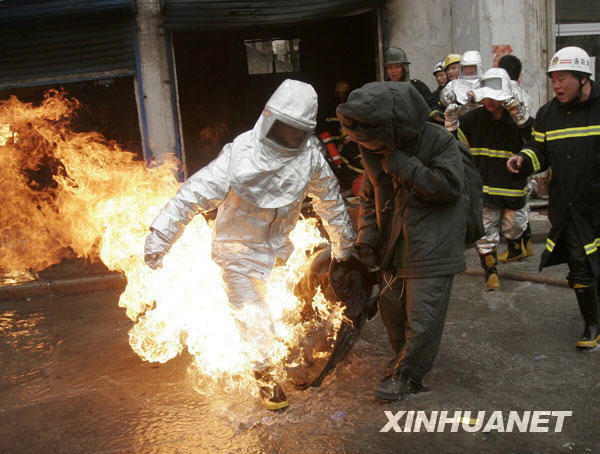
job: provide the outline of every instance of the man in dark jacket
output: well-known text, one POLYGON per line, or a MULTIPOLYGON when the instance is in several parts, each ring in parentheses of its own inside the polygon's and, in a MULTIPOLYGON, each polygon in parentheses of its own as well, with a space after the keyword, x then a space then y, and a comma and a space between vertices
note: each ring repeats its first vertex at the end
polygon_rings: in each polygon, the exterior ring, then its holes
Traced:
POLYGON ((576 47, 566 47, 556 52, 551 61, 547 72, 552 82, 552 87, 556 97, 540 108, 534 121, 532 137, 518 155, 507 160, 507 167, 511 172, 531 175, 551 167, 552 179, 549 185, 549 205, 548 214, 551 227, 541 259, 540 268, 566 262, 569 268, 568 283, 574 290, 585 325, 583 335, 576 341, 576 346, 582 348, 595 348, 600 340, 599 320, 598 281, 600 268, 600 86, 591 81, 591 59, 583 49, 576 47))
POLYGON ((367 266, 381 268, 380 310, 395 356, 389 373, 377 387, 376 395, 384 399, 395 400, 423 390, 422 379, 431 368, 438 351, 454 275, 465 270, 464 250, 465 222, 468 203, 464 181, 463 164, 457 141, 443 128, 428 121, 429 109, 419 92, 409 83, 376 82, 367 84, 351 93, 346 103, 340 105, 337 110, 342 126, 351 139, 359 144, 365 170, 361 192, 357 244, 359 256, 367 266))

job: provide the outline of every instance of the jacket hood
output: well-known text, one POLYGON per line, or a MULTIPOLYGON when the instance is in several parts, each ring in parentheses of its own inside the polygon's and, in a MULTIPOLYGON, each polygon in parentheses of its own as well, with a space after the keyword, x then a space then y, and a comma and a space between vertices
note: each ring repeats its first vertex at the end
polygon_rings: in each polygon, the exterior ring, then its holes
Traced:
POLYGON ((371 140, 377 138, 394 148, 399 147, 413 140, 419 134, 428 118, 430 110, 420 93, 408 82, 373 82, 351 92, 346 103, 340 104, 337 108, 337 113, 343 128, 353 141, 371 140))

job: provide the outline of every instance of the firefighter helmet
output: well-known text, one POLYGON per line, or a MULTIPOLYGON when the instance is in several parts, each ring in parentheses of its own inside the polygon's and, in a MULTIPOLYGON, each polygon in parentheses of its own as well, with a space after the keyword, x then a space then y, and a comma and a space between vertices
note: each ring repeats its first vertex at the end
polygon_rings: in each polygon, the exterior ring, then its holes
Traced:
POLYGON ((433 68, 433 70, 432 74, 434 75, 439 72, 442 71, 444 71, 444 63, 445 62, 441 61, 437 63, 436 64, 433 68))
POLYGON ((452 64, 456 63, 460 63, 461 57, 459 54, 448 54, 444 61, 444 70, 445 70, 452 64))
POLYGON ((467 51, 462 54, 460 62, 460 78, 470 80, 479 79, 482 75, 482 60, 479 51, 474 50, 470 51, 467 51), (467 66, 476 66, 476 74, 464 74, 463 69, 467 66))
POLYGON ((591 59, 585 50, 575 46, 570 46, 558 50, 553 56, 547 71, 548 76, 551 72, 560 71, 572 71, 584 73, 588 75, 592 75, 591 63, 591 59))
POLYGON ((336 92, 349 92, 350 90, 350 85, 348 82, 344 81, 339 81, 341 82, 336 83, 334 90, 336 92))
POLYGON ((503 68, 491 68, 484 73, 480 80, 480 88, 474 90, 475 101, 478 102, 485 98, 489 98, 498 101, 505 101, 513 97, 512 85, 508 74, 503 68))
POLYGON ((398 47, 390 47, 385 51, 384 61, 384 65, 395 64, 410 64, 407 58, 406 54, 404 50, 398 47))

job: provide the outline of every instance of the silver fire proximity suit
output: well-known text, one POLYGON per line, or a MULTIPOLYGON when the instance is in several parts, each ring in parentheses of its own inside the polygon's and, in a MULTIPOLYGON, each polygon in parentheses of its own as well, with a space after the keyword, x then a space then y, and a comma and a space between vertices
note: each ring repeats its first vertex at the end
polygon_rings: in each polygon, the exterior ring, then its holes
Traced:
POLYGON ((254 352, 251 359, 258 364, 268 364, 268 348, 274 339, 274 330, 270 312, 264 298, 266 282, 277 258, 285 261, 294 249, 288 235, 296 225, 305 194, 312 197, 314 210, 322 219, 332 244, 332 255, 337 259, 347 259, 352 253, 355 234, 335 177, 325 160, 319 141, 312 134, 316 125, 317 95, 310 84, 288 79, 274 92, 253 129, 236 137, 232 143, 226 144, 216 159, 188 179, 151 224, 145 248, 145 260, 151 266, 158 266, 162 257, 183 232, 185 226, 194 215, 218 208, 212 243, 212 258, 222 269, 228 299, 236 318, 242 339, 254 352), (275 133, 276 127, 292 129, 297 134, 292 142, 283 142, 275 133), (239 317, 241 309, 251 313, 253 317, 239 317), (156 253, 158 263, 152 263, 156 253))

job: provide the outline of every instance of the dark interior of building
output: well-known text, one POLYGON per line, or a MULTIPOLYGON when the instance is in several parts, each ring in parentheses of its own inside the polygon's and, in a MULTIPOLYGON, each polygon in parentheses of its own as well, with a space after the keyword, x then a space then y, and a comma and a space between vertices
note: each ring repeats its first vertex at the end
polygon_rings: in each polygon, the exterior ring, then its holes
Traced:
POLYGON ((222 146, 240 133, 253 127, 267 99, 284 79, 292 78, 311 83, 318 93, 320 116, 326 111, 334 109, 334 88, 337 81, 346 80, 353 89, 376 79, 377 31, 376 16, 374 12, 285 27, 266 27, 238 30, 208 31, 174 31, 173 38, 187 173, 191 174, 211 161, 219 152, 222 146), (249 74, 245 41, 270 39, 287 40, 299 40, 299 71, 285 72, 274 72, 270 74, 249 74))

